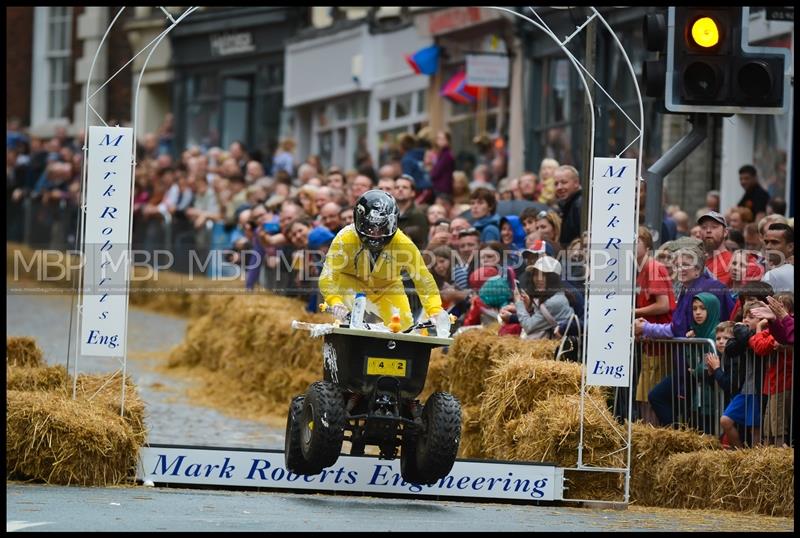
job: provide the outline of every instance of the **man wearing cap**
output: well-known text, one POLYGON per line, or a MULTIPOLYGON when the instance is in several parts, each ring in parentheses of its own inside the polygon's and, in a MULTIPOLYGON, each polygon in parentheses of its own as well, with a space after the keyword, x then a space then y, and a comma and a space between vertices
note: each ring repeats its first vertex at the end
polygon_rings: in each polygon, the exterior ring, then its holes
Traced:
POLYGON ((730 287, 732 280, 729 269, 733 253, 724 245, 727 237, 727 224, 725 218, 719 212, 709 211, 700 217, 697 222, 701 229, 703 240, 703 247, 706 253, 706 268, 714 277, 726 286, 730 287))

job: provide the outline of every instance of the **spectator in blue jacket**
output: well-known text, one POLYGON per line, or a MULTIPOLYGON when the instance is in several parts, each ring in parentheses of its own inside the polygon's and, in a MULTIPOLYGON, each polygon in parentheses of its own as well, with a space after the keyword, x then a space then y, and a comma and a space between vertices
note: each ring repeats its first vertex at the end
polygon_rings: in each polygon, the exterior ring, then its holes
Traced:
POLYGON ((501 241, 499 225, 500 217, 495 213, 497 205, 497 201, 493 192, 485 188, 477 188, 470 196, 470 214, 468 219, 471 225, 481 233, 480 239, 483 244, 489 241, 501 241))

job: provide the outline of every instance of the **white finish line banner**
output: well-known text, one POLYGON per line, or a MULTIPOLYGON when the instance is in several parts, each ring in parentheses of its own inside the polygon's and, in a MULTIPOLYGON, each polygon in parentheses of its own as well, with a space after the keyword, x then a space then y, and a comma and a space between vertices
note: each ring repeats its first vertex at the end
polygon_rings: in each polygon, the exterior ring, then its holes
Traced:
POLYGON ((590 227, 590 254, 587 329, 586 364, 587 385, 628 387, 630 382, 631 326, 633 302, 636 275, 635 262, 637 225, 635 221, 636 199, 636 159, 595 158, 592 182, 592 221, 590 227))
POLYGON ((90 126, 89 130, 87 163, 88 169, 84 242, 84 281, 81 314, 81 354, 85 356, 105 356, 122 357, 125 351, 126 335, 125 310, 128 298, 127 287, 129 260, 129 224, 131 192, 133 131, 129 128, 90 126))
POLYGON ((561 500, 563 496, 563 471, 551 465, 502 462, 456 461, 449 475, 431 486, 415 485, 404 482, 401 477, 399 459, 383 460, 368 456, 341 456, 335 465, 317 475, 307 476, 288 472, 285 467, 284 452, 275 450, 251 450, 227 448, 204 448, 152 445, 141 448, 136 477, 144 481, 150 480, 157 484, 176 484, 238 486, 273 489, 308 490, 319 492, 385 493, 409 496, 426 495, 515 500, 561 500))

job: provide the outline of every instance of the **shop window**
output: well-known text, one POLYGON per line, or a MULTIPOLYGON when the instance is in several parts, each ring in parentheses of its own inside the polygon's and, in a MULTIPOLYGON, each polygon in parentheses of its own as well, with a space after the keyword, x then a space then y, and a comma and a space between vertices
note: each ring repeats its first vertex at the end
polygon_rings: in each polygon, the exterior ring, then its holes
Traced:
POLYGON ((399 94, 380 100, 381 112, 380 119, 377 128, 378 167, 399 155, 399 148, 397 144, 397 136, 402 133, 416 133, 423 125, 427 124, 427 115, 425 105, 426 89, 399 94), (384 115, 384 105, 392 113, 384 115))
POLYGON ((224 94, 222 140, 223 146, 227 148, 231 143, 237 140, 247 143, 249 136, 249 131, 251 112, 252 76, 238 76, 236 77, 226 77, 223 84, 224 94))
POLYGON ((386 121, 390 120, 391 116, 391 99, 385 99, 380 101, 380 121, 386 121))
POLYGON ((219 116, 219 107, 217 102, 213 103, 192 103, 188 105, 187 110, 188 125, 187 128, 187 146, 193 145, 210 147, 220 145, 218 128, 219 116))
POLYGON ((368 95, 357 95, 322 105, 318 105, 315 109, 312 125, 312 143, 311 152, 319 155, 323 168, 327 168, 334 165, 346 168, 352 168, 357 166, 360 140, 365 137, 368 112, 368 95))
POLYGON ((426 110, 426 98, 427 90, 419 90, 417 93, 417 102, 416 111, 418 115, 425 114, 426 110))
POLYGON ((408 116, 411 112, 412 93, 407 94, 403 94, 395 97, 395 119, 403 118, 408 116))
POLYGON ((66 119, 72 116, 70 96, 70 88, 72 81, 72 36, 73 8, 62 6, 34 7, 33 44, 31 72, 32 77, 31 84, 32 124, 46 123, 52 120, 66 119))
POLYGON ((777 115, 756 115, 754 119, 754 165, 758 172, 762 185, 769 193, 771 198, 776 196, 785 198, 786 192, 787 153, 788 125, 789 118, 777 115))
POLYGON ((333 155, 333 133, 330 131, 326 131, 318 134, 318 148, 316 151, 322 161, 323 167, 328 168, 331 163, 333 155))

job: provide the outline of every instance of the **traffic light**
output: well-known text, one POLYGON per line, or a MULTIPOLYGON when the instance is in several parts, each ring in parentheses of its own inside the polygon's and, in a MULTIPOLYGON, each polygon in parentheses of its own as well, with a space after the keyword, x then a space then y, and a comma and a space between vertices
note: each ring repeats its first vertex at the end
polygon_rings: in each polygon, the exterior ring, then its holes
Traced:
POLYGON ((646 60, 643 66, 643 78, 646 96, 658 98, 659 108, 663 108, 663 103, 666 78, 666 59, 665 55, 667 46, 667 30, 665 13, 660 12, 646 14, 643 21, 643 34, 647 50, 659 53, 655 60, 646 60))
POLYGON ((787 111, 790 79, 786 71, 790 64, 788 49, 748 46, 749 8, 735 7, 668 7, 666 13, 651 13, 646 15, 644 22, 645 45, 649 50, 661 53, 658 60, 645 62, 644 70, 645 94, 663 101, 664 113, 720 113, 779 114, 787 111))

